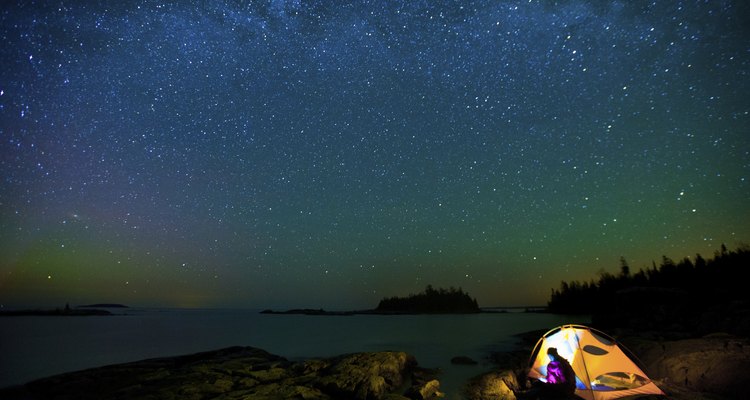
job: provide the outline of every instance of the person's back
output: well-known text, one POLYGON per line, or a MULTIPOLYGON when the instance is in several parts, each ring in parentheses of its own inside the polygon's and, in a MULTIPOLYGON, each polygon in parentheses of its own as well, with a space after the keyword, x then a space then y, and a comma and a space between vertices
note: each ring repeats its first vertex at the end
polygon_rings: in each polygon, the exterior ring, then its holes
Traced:
POLYGON ((576 376, 574 371, 569 362, 558 354, 555 348, 549 348, 548 353, 551 360, 547 366, 547 387, 553 391, 558 393, 561 395, 572 395, 575 393, 576 385, 576 376))
POLYGON ((570 394, 574 394, 576 389, 576 376, 574 371, 572 367, 568 361, 564 358, 560 358, 559 361, 561 365, 565 379, 564 384, 566 388, 566 393, 570 394))

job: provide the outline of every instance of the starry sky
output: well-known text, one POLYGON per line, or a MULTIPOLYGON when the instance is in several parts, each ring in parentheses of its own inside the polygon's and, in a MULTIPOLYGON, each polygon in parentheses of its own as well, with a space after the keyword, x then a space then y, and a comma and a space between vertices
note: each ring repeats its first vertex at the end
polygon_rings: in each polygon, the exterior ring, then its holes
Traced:
POLYGON ((621 255, 636 270, 662 257, 711 256, 724 242, 730 249, 750 240, 750 4, 744 1, 354 1, 251 1, 224 1, 18 1, 0 5, 0 305, 10 307, 116 302, 141 306, 274 308, 309 307, 335 309, 372 308, 382 297, 415 293, 427 286, 464 288, 483 306, 544 305, 561 280, 590 280, 602 269, 617 273, 621 255))

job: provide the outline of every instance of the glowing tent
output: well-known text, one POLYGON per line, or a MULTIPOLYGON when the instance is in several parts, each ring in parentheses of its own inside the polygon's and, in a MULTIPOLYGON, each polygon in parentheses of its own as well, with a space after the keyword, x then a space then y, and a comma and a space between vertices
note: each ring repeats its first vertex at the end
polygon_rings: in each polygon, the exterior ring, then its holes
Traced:
POLYGON ((530 359, 529 378, 545 381, 548 360, 547 349, 552 347, 557 349, 558 353, 569 361, 576 374, 576 395, 589 400, 608 400, 628 396, 651 395, 665 395, 662 391, 655 385, 626 353, 626 349, 609 336, 598 330, 580 325, 564 325, 548 331, 537 343, 530 359))

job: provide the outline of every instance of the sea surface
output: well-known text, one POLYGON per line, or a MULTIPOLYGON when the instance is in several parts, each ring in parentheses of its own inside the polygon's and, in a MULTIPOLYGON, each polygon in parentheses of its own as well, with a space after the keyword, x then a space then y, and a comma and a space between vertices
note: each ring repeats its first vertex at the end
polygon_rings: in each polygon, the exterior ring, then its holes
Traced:
POLYGON ((421 367, 442 369, 439 379, 448 399, 459 398, 461 387, 469 378, 493 369, 486 357, 492 352, 512 350, 518 342, 516 334, 555 327, 567 323, 588 323, 585 318, 547 314, 514 312, 459 315, 368 315, 334 316, 278 315, 261 314, 256 310, 131 309, 111 310, 124 315, 104 316, 37 316, 0 318, 0 387, 5 387, 60 373, 113 364, 152 358, 187 354, 238 345, 257 347, 292 360, 307 358, 326 357, 355 352, 397 350, 413 354, 421 367), (451 365, 450 359, 456 356, 469 356, 480 363, 475 366, 451 365))

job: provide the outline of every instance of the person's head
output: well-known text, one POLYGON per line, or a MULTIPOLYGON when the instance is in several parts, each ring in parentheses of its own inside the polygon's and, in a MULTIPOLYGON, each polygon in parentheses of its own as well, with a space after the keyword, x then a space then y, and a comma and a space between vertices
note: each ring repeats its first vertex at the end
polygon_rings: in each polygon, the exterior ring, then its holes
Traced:
POLYGON ((552 347, 551 347, 547 349, 547 354, 551 361, 554 361, 559 359, 560 357, 558 353, 556 348, 552 347))

